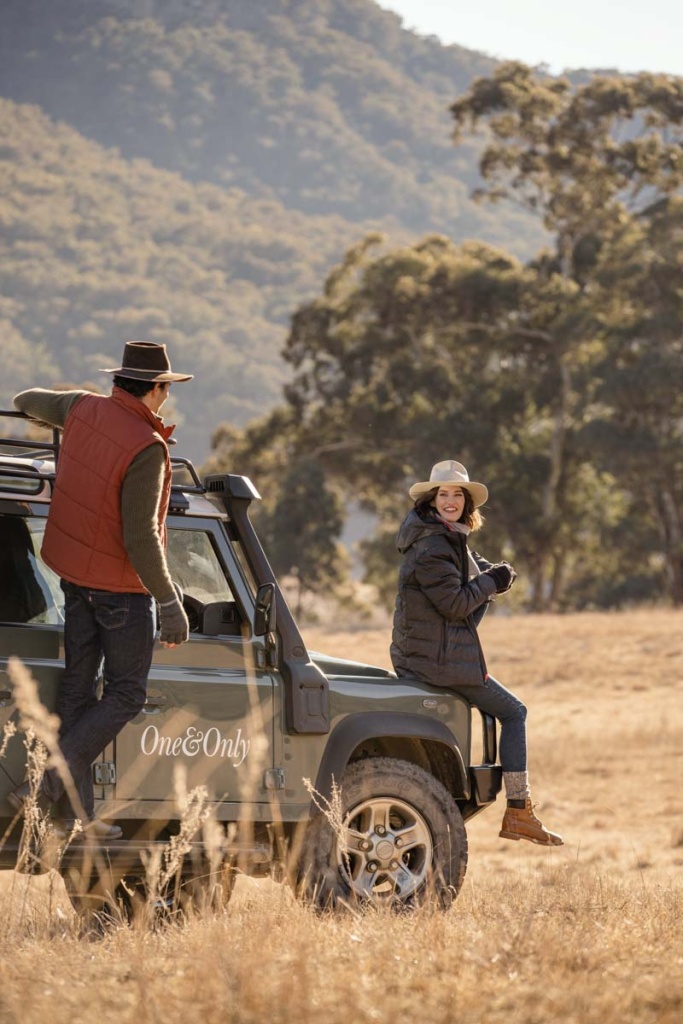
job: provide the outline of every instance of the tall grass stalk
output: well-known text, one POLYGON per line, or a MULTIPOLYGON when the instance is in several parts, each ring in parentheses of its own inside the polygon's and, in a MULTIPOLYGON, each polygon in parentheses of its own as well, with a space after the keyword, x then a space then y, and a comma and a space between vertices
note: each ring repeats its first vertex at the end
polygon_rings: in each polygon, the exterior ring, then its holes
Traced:
MULTIPOLYGON (((536 793, 543 815, 565 835, 566 846, 553 851, 498 840, 499 813, 490 809, 469 823, 470 867, 459 899, 446 914, 428 907, 400 917, 385 909, 342 915, 318 914, 296 901, 287 887, 240 877, 228 907, 184 916, 182 927, 131 927, 123 920, 86 942, 75 928, 63 933, 0 931, 0 1020, 25 1024, 80 1024, 95 1018, 102 1024, 212 1024, 290 1024, 388 1024, 407 1018, 439 1024, 675 1024, 683 1020, 683 854, 682 849, 683 685, 680 613, 649 610, 618 615, 552 616, 492 620, 485 626, 490 667, 529 704, 530 746, 536 793)), ((354 633, 354 653, 362 659, 380 664, 386 656, 387 632, 354 633)), ((349 635, 320 633, 309 645, 344 657, 349 635)))

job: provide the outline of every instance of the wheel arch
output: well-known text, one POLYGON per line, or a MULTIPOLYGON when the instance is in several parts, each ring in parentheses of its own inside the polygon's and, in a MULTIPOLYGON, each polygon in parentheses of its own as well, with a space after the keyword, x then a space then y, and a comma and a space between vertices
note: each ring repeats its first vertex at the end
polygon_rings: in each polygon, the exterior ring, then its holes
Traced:
MULTIPOLYGON (((393 757, 416 764, 437 778, 456 799, 470 799, 470 782, 461 751, 452 733, 444 723, 431 718, 399 712, 361 712, 348 715, 331 732, 320 764, 315 786, 316 793, 326 801, 331 799, 334 782, 339 785, 348 764, 366 757, 393 757)), ((311 817, 320 812, 319 808, 313 800, 310 809, 311 817)))

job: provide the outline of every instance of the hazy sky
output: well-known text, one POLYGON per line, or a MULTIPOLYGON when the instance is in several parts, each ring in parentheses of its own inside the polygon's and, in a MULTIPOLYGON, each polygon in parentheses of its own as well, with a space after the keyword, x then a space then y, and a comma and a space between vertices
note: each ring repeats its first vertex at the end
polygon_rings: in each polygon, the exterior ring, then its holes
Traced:
POLYGON ((405 26, 425 35, 435 34, 445 43, 454 43, 484 52, 498 59, 519 59, 532 65, 546 63, 555 74, 567 68, 615 68, 625 71, 659 71, 683 76, 683 0, 525 0, 468 0, 467 4, 453 0, 377 0, 380 6, 394 11, 403 17, 405 26))

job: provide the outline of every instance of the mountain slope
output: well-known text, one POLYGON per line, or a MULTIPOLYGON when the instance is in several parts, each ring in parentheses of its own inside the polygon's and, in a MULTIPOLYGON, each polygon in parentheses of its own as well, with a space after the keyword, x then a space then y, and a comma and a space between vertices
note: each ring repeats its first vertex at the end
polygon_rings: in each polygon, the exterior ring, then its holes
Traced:
POLYGON ((412 233, 437 230, 458 236, 476 234, 502 241, 513 238, 518 224, 514 215, 495 216, 472 205, 467 195, 476 179, 475 150, 467 146, 457 151, 451 143, 448 106, 474 76, 491 70, 491 60, 458 47, 446 47, 402 29, 398 17, 364 0, 71 0, 3 0, 0 58, 2 93, 16 101, 36 103, 52 116, 69 122, 83 134, 106 145, 116 145, 127 158, 141 156, 194 180, 206 180, 261 196, 278 196, 286 205, 310 213, 337 213, 352 221, 393 218, 412 233))
POLYGON ((128 337, 170 341, 176 363, 189 365, 198 378, 178 400, 185 422, 182 439, 196 459, 206 455, 213 426, 226 420, 240 424, 273 404, 287 373, 279 354, 291 312, 319 289, 327 271, 367 230, 383 230, 394 245, 430 232, 495 241, 523 254, 536 246, 537 228, 515 210, 475 206, 467 196, 476 179, 476 149, 451 145, 448 106, 473 77, 492 68, 488 58, 404 31, 398 18, 368 0, 49 0, 4 0, 0 6, 0 204, 0 323, 5 399, 40 376, 40 382, 93 380, 98 366, 108 365, 128 337))
POLYGON ((190 182, 141 160, 126 161, 63 124, 53 124, 39 109, 0 99, 0 337, 3 370, 0 406, 7 405, 13 392, 34 382, 100 380, 97 369, 111 364, 127 337, 169 341, 175 363, 189 367, 198 379, 176 398, 186 421, 182 436, 197 458, 206 452, 212 426, 223 419, 242 423, 275 401, 285 373, 278 357, 290 308, 313 290, 340 246, 351 243, 355 233, 341 218, 308 216, 285 209, 276 199, 254 199, 241 192, 190 182))

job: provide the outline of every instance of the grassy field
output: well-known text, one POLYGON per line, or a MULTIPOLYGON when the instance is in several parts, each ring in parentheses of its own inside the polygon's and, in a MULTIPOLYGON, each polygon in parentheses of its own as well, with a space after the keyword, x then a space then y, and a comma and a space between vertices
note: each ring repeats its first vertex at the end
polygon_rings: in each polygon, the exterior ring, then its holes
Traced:
MULTIPOLYGON (((683 622, 680 612, 637 612, 559 617, 493 617, 481 628, 490 670, 528 703, 532 790, 542 820, 565 836, 566 846, 551 850, 497 839, 503 804, 480 815, 469 826, 470 864, 463 891, 449 913, 319 915, 297 904, 284 886, 241 878, 227 910, 159 930, 120 926, 103 935, 79 936, 64 910, 52 918, 52 932, 0 923, 0 1022, 185 1022, 347 1024, 409 1020, 493 1024, 593 1024, 679 1024, 683 1018, 683 622)), ((311 648, 388 664, 388 630, 347 632, 308 629, 305 636, 311 648)))

